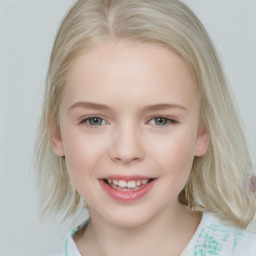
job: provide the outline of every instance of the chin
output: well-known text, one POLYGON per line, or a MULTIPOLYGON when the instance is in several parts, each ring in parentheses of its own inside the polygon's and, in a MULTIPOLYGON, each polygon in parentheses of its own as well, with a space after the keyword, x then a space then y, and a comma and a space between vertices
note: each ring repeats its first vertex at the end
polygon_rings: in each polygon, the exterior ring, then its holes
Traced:
POLYGON ((110 212, 106 213, 103 217, 112 225, 124 228, 137 228, 147 223, 154 218, 156 214, 153 213, 152 208, 151 210, 147 209, 142 209, 139 207, 134 207, 132 210, 130 205, 126 207, 123 207, 123 208, 116 211, 110 213, 110 212))
POLYGON ((144 225, 146 223, 147 223, 150 218, 145 218, 145 217, 141 215, 139 216, 125 216, 125 218, 116 217, 109 220, 113 225, 123 228, 137 228, 144 225))

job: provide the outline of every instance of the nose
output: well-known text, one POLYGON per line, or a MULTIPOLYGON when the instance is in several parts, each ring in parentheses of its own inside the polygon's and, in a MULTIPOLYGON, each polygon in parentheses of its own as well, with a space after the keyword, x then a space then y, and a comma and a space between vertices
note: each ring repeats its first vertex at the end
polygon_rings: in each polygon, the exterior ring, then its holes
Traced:
POLYGON ((120 127, 114 131, 114 133, 110 148, 109 149, 109 155, 112 160, 113 161, 118 163, 127 165, 133 163, 137 163, 143 160, 145 156, 145 153, 142 140, 142 136, 139 133, 139 129, 128 124, 121 127, 120 127))

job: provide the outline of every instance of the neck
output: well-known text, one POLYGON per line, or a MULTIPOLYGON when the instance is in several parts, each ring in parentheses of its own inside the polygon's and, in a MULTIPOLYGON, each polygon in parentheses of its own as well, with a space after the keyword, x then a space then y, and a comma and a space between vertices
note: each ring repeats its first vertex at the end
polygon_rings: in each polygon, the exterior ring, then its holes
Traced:
POLYGON ((120 255, 125 256, 132 255, 149 256, 157 255, 161 256, 172 255, 180 255, 180 254, 186 246, 193 235, 199 223, 201 218, 200 214, 192 212, 181 206, 173 213, 173 208, 167 209, 143 224, 132 227, 125 227, 114 225, 101 216, 98 212, 91 211, 91 220, 85 232, 79 237, 75 238, 76 243, 82 255, 118 256, 120 255))

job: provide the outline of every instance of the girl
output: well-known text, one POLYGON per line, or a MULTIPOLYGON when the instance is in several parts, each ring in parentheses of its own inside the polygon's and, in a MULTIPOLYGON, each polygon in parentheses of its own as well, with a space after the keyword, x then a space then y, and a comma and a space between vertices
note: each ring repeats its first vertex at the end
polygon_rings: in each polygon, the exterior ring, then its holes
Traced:
POLYGON ((79 0, 70 11, 59 29, 52 52, 40 128, 38 135, 37 168, 42 197, 42 212, 61 212, 68 216, 78 212, 81 206, 89 208, 90 218, 67 235, 62 246, 49 255, 54 256, 67 255, 72 256, 181 255, 245 255, 249 256, 256 255, 256 236, 243 230, 252 220, 256 210, 254 187, 255 175, 248 176, 252 170, 252 166, 238 116, 215 50, 204 28, 189 8, 177 0, 79 0))

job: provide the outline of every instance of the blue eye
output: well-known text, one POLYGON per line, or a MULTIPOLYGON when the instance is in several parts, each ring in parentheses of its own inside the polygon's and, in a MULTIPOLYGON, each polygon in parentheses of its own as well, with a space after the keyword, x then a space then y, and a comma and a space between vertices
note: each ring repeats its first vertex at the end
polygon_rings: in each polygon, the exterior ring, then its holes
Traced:
POLYGON ((96 117, 91 117, 84 120, 83 123, 84 121, 87 125, 94 126, 98 126, 106 124, 106 121, 99 117, 98 117, 94 116, 96 117))
POLYGON ((176 123, 176 121, 168 118, 159 116, 160 117, 156 117, 150 120, 150 124, 153 125, 161 126, 165 126, 171 123, 176 123))

